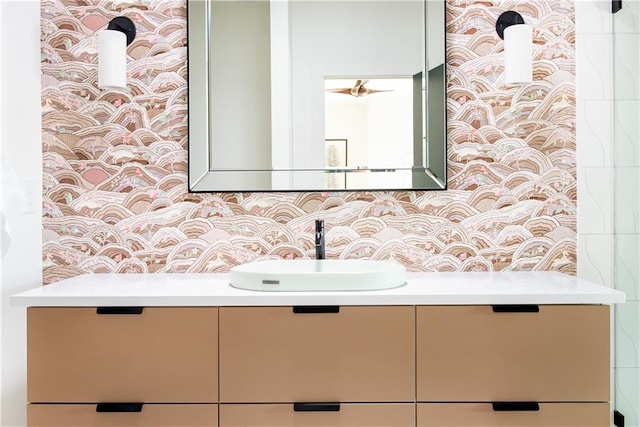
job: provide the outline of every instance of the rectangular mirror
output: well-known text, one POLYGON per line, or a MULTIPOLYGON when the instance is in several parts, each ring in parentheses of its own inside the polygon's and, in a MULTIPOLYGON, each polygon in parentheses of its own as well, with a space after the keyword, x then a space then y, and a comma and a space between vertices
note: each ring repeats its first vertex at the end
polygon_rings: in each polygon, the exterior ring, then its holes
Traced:
POLYGON ((204 192, 395 190, 440 190, 446 187, 445 0, 188 0, 189 122, 189 192, 204 192))

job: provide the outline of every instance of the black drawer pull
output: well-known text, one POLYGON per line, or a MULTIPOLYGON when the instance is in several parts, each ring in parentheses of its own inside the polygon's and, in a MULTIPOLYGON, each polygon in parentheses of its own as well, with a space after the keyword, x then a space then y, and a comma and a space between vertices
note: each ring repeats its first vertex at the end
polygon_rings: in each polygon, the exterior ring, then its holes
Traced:
POLYGON ((129 412, 127 413, 142 412, 143 403, 123 403, 110 402, 106 403, 98 403, 96 407, 96 412, 129 412))
POLYGON ((96 313, 100 315, 138 315, 142 314, 144 307, 135 307, 97 307, 96 313))
POLYGON ((492 305, 493 312, 498 313, 539 313, 539 305, 492 305))
POLYGON ((339 313, 341 307, 337 306, 293 306, 293 313, 300 314, 309 314, 330 313, 339 313))
POLYGON ((493 410, 497 412, 504 411, 538 411, 540 410, 538 402, 492 402, 493 410))
POLYGON ((340 403, 294 403, 294 412, 336 412, 340 411, 340 403))

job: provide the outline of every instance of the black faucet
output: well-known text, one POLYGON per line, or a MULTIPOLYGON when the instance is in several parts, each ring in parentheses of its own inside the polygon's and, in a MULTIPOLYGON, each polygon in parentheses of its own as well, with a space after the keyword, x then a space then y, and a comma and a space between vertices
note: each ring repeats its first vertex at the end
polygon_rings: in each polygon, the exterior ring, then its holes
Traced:
POLYGON ((316 259, 320 260, 325 259, 325 249, 324 220, 315 220, 315 237, 316 259))

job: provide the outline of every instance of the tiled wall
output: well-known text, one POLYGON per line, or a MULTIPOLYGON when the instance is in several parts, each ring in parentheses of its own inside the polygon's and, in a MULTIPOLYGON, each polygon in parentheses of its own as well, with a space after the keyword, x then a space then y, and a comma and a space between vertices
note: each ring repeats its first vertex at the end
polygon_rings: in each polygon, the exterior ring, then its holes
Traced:
POLYGON ((233 265, 267 257, 297 258, 314 256, 312 226, 315 218, 327 221, 327 257, 395 259, 412 271, 555 270, 576 274, 576 181, 574 7, 573 1, 447 0, 448 132, 449 191, 437 192, 189 194, 186 189, 187 130, 186 37, 185 0, 114 1, 110 0, 43 0, 42 5, 42 96, 44 195, 43 218, 43 275, 45 284, 87 272, 203 272, 226 271, 233 265), (496 17, 506 9, 518 10, 535 28, 535 83, 524 87, 505 88, 502 84, 502 42, 494 31, 496 17), (98 91, 95 31, 120 14, 133 18, 139 34, 129 49, 129 93, 98 91))
POLYGON ((623 2, 623 9, 615 15, 613 21, 614 53, 613 57, 614 75, 613 131, 614 135, 613 165, 614 201, 614 271, 615 287, 626 292, 627 302, 616 306, 615 336, 616 348, 616 406, 625 416, 626 426, 640 426, 640 205, 640 8, 640 1, 623 2))
POLYGON ((612 16, 610 2, 598 0, 576 1, 577 98, 578 184, 579 203, 578 208, 579 255, 578 276, 625 291, 628 303, 615 306, 614 341, 615 408, 624 413, 627 426, 640 426, 640 308, 638 300, 640 293, 640 186, 640 112, 639 105, 640 83, 640 1, 623 1, 623 9, 612 16))
POLYGON ((578 276, 609 286, 613 286, 613 144, 613 87, 612 18, 610 1, 577 1, 576 6, 576 62, 578 71, 576 75, 577 113, 577 140, 580 147, 577 151, 578 171, 578 190, 579 198, 578 209, 579 255, 578 276))

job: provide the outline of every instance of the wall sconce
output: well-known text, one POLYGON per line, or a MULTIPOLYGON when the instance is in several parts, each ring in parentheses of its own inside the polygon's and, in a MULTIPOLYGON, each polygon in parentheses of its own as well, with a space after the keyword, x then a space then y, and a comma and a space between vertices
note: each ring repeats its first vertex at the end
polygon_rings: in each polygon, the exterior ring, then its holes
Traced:
POLYGON ((127 76, 126 69, 126 47, 134 40, 136 33, 135 26, 131 20, 123 16, 112 19, 109 23, 107 29, 99 32, 98 37, 98 88, 110 90, 114 89, 126 89, 127 76))
POLYGON ((504 41, 504 81, 506 85, 513 85, 533 82, 532 73, 532 58, 533 54, 532 41, 532 26, 524 24, 524 19, 519 13, 512 11, 506 11, 500 15, 496 23, 496 30, 498 34, 504 41))

